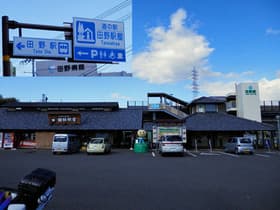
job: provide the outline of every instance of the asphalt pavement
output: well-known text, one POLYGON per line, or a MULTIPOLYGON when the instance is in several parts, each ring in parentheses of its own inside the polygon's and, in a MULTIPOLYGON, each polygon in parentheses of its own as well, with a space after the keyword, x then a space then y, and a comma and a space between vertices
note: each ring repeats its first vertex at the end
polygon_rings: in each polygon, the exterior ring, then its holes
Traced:
POLYGON ((50 150, 0 150, 0 186, 5 186, 15 188, 22 177, 36 168, 45 168, 55 171, 57 175, 57 182, 53 199, 45 209, 90 210, 166 210, 205 209, 214 210, 225 209, 232 210, 242 209, 267 210, 280 209, 279 197, 280 193, 280 152, 268 153, 262 150, 254 155, 240 155, 236 156, 217 151, 210 152, 206 151, 187 151, 185 157, 175 156, 161 156, 156 153, 138 153, 125 149, 118 149, 107 155, 88 155, 84 153, 60 155, 53 155, 50 150))

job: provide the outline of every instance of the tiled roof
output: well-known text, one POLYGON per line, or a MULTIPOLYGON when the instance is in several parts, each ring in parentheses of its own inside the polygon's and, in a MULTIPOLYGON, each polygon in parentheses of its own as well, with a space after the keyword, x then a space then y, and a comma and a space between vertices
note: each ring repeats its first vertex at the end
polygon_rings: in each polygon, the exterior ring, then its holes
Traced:
POLYGON ((25 108, 96 108, 100 107, 105 108, 112 108, 116 109, 119 108, 118 102, 14 102, 10 103, 7 103, 0 106, 1 107, 16 108, 20 107, 25 108))
POLYGON ((0 111, 0 130, 73 130, 77 129, 82 130, 134 130, 142 128, 142 110, 137 110, 121 109, 117 111, 108 112, 102 111, 85 111, 79 112, 81 116, 81 125, 49 125, 48 118, 48 112, 32 111, 8 111, 2 108, 0 111))
POLYGON ((210 104, 225 103, 226 101, 226 97, 220 96, 212 96, 210 97, 201 97, 192 101, 191 104, 210 104))
POLYGON ((231 115, 224 113, 197 113, 187 117, 185 123, 187 130, 194 131, 267 131, 276 130, 273 126, 266 124, 246 119, 241 118, 231 115))

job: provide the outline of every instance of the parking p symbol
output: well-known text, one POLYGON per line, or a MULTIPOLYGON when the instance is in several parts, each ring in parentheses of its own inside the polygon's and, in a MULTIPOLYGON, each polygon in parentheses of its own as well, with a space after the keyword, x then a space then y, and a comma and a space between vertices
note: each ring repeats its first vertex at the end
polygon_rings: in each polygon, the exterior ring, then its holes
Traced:
POLYGON ((96 50, 91 50, 91 58, 93 58, 97 56, 98 55, 98 51, 96 50))

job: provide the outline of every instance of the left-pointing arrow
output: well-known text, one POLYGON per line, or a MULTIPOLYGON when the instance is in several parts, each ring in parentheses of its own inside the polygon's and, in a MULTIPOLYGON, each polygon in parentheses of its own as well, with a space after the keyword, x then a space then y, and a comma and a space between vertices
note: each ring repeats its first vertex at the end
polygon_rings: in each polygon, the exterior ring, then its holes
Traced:
POLYGON ((88 55, 90 53, 87 52, 79 51, 78 54, 80 56, 84 55, 88 55))
POLYGON ((23 48, 25 48, 25 45, 20 42, 15 46, 20 50, 23 48))

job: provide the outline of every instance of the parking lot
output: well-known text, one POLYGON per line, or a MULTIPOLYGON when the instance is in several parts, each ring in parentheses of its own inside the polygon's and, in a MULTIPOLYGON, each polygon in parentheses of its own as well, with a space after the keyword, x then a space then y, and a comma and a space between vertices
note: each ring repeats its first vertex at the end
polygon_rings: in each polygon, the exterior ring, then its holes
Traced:
POLYGON ((45 168, 55 171, 57 175, 57 181, 54 198, 45 209, 122 209, 131 209, 135 210, 154 209, 261 209, 279 209, 280 177, 280 152, 276 151, 257 150, 254 155, 237 155, 217 150, 211 152, 207 150, 187 151, 185 157, 175 156, 167 156, 163 157, 157 154, 153 155, 152 152, 144 153, 135 153, 129 150, 118 149, 107 155, 88 155, 81 153, 66 155, 52 155, 51 150, 0 150, 1 171, 0 176, 0 186, 4 186, 16 188, 19 181, 23 176, 38 167, 45 168))

